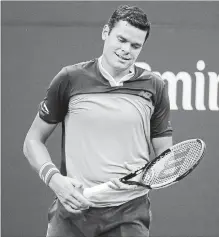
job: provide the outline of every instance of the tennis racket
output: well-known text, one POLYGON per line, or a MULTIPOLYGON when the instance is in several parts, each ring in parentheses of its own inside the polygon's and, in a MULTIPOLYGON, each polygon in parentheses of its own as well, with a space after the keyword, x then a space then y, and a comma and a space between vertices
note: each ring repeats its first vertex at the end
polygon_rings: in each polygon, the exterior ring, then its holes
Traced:
MULTIPOLYGON (((185 177, 194 170, 201 160, 203 158, 206 146, 204 142, 200 139, 191 139, 176 144, 166 150, 161 154, 150 162, 149 162, 142 167, 131 173, 121 178, 120 181, 127 184, 132 185, 138 185, 143 186, 149 189, 158 189, 166 187, 171 185, 179 181, 185 177), (139 182, 130 180, 140 174, 141 174, 141 179, 139 182)), ((101 193, 109 189, 108 182, 89 188, 84 189, 83 195, 87 198, 96 195, 101 192, 101 193)))

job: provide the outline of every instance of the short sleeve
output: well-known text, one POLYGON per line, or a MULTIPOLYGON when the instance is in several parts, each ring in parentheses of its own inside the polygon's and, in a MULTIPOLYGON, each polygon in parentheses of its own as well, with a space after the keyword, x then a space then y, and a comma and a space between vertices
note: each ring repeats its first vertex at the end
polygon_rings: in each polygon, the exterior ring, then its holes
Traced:
POLYGON ((40 118, 44 120, 46 122, 51 124, 55 124, 61 122, 64 118, 67 113, 68 109, 68 105, 70 94, 70 89, 71 91, 68 75, 67 69, 63 68, 53 79, 49 86, 48 90, 47 88, 46 96, 39 106, 39 114, 40 118))
POLYGON ((170 106, 168 92, 167 88, 166 83, 162 81, 164 83, 157 93, 157 98, 155 106, 154 112, 151 118, 151 138, 162 137, 168 136, 172 136, 172 131, 173 131, 170 120, 170 106))

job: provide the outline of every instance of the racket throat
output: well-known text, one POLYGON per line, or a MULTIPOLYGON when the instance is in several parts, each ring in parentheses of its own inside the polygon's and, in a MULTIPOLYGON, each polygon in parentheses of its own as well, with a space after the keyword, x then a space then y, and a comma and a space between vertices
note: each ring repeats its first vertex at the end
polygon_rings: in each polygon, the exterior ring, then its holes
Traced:
POLYGON ((129 180, 130 179, 134 178, 135 177, 139 174, 143 172, 141 171, 144 170, 146 168, 147 164, 146 165, 140 168, 134 172, 131 173, 120 179, 121 182, 125 182, 129 180))

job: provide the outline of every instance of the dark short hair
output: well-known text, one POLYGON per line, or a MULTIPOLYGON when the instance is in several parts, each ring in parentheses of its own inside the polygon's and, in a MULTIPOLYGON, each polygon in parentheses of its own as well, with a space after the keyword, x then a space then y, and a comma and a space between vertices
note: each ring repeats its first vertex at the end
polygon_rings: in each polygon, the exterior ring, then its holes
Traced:
POLYGON ((136 6, 123 5, 121 6, 120 6, 114 11, 107 24, 108 24, 110 31, 115 27, 116 23, 120 21, 120 20, 125 21, 126 21, 131 25, 139 29, 147 32, 145 39, 146 42, 150 32, 150 22, 149 22, 146 14, 143 10, 136 6))

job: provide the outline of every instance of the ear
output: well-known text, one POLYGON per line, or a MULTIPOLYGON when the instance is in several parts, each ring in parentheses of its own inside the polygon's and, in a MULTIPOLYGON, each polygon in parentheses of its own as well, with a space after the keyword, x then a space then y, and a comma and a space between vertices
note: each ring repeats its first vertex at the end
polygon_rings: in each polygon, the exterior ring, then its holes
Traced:
POLYGON ((107 38, 109 34, 109 30, 110 32, 109 27, 110 26, 106 25, 103 27, 102 34, 102 40, 104 40, 104 42, 107 38))

